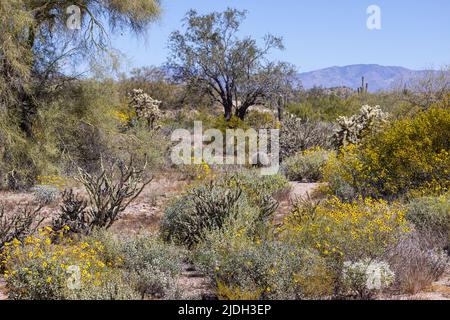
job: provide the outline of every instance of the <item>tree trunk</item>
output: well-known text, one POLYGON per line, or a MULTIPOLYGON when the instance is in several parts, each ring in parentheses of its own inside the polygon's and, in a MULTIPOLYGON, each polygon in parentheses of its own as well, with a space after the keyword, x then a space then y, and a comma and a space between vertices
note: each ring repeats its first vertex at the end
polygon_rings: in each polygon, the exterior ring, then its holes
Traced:
POLYGON ((280 95, 280 96, 277 103, 277 108, 278 114, 277 114, 279 123, 280 121, 281 123, 283 119, 283 115, 284 101, 283 96, 280 95))
POLYGON ((239 119, 244 120, 247 113, 247 109, 249 108, 246 107, 242 107, 236 110, 236 115, 239 119))
POLYGON ((232 105, 231 105, 227 103, 224 106, 224 108, 225 114, 224 114, 226 121, 230 121, 232 117, 232 105))

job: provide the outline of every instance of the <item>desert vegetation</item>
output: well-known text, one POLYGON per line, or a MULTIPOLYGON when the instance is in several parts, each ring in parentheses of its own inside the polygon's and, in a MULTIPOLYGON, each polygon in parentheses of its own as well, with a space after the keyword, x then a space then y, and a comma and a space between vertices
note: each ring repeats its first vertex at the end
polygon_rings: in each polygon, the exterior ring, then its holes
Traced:
MULTIPOLYGON (((186 16, 184 29, 174 32, 169 40, 171 54, 165 66, 136 69, 129 74, 117 74, 113 70, 118 58, 107 40, 109 34, 123 30, 139 34, 159 16, 160 1, 79 1, 84 13, 83 31, 75 36, 65 29, 64 11, 70 1, 38 1, 16 0, 0 2, 1 23, 0 53, 0 273, 6 289, 2 293, 8 299, 218 299, 229 300, 314 299, 385 299, 410 298, 426 290, 433 291, 435 282, 448 278, 450 243, 450 93, 448 72, 431 74, 399 90, 374 93, 353 89, 343 95, 321 88, 304 90, 296 77, 293 65, 268 59, 270 50, 283 48, 282 38, 269 35, 258 45, 257 39, 239 37, 238 31, 247 14, 234 9, 203 15, 191 10, 186 16), (202 157, 187 165, 174 165, 170 159, 172 130, 182 128, 192 132, 194 121, 201 121, 205 129, 280 129, 280 170, 276 175, 260 175, 260 164, 227 165, 209 163, 202 157), (68 63, 88 60, 91 77, 82 77, 67 69, 68 63)), ((438 298, 450 298, 448 290, 439 293, 438 298)))

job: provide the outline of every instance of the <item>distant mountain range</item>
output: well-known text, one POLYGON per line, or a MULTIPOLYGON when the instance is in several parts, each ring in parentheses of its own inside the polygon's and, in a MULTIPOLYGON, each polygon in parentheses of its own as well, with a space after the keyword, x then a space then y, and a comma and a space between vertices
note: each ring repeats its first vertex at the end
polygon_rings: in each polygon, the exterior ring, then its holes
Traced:
POLYGON ((352 65, 339 67, 337 66, 299 74, 300 79, 306 90, 316 86, 327 88, 338 87, 348 87, 356 90, 361 86, 362 76, 368 84, 368 92, 374 92, 382 90, 386 90, 412 79, 425 75, 429 71, 425 70, 418 71, 396 66, 383 66, 375 64, 360 64, 356 65, 352 65))

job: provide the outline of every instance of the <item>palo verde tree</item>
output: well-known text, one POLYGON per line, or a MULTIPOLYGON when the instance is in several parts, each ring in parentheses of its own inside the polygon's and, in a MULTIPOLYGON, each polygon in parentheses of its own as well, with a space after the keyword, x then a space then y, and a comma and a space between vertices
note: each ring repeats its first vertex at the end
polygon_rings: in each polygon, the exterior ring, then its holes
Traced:
POLYGON ((39 103, 39 98, 51 96, 51 91, 60 87, 62 82, 68 80, 66 67, 62 76, 62 66, 75 61, 104 61, 104 57, 112 57, 112 49, 109 42, 109 32, 129 30, 135 33, 143 32, 146 26, 156 18, 160 11, 159 0, 9 0, 0 2, 0 109, 15 108, 12 113, 19 119, 20 125, 27 136, 32 136, 32 119, 39 103))
POLYGON ((256 104, 279 98, 292 85, 294 78, 294 68, 286 63, 268 61, 267 57, 272 49, 284 49, 282 39, 271 35, 265 36, 263 45, 259 46, 256 40, 249 37, 239 38, 238 33, 240 25, 246 19, 246 11, 239 11, 235 9, 228 9, 224 12, 216 12, 204 15, 200 15, 194 10, 189 11, 184 19, 186 30, 174 32, 170 38, 169 45, 171 52, 168 64, 173 70, 176 78, 190 85, 201 89, 215 101, 223 105, 225 117, 228 121, 234 113, 243 120, 249 107, 256 104))

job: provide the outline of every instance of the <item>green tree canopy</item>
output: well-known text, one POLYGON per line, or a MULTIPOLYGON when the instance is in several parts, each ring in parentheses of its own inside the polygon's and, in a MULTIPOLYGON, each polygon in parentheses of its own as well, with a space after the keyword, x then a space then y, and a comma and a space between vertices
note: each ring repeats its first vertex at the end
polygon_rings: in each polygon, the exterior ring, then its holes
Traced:
POLYGON ((47 91, 58 86, 55 82, 50 86, 49 82, 61 77, 61 68, 70 61, 80 61, 97 60, 110 55, 112 51, 109 41, 109 32, 129 30, 134 33, 138 34, 144 31, 146 26, 158 16, 160 11, 160 0, 9 0, 0 2, 0 107, 8 107, 20 105, 19 112, 23 126, 26 132, 30 131, 30 116, 35 108, 36 100, 40 90, 47 91), (76 13, 79 13, 80 28, 68 28, 68 19, 76 19, 76 13))
POLYGON ((246 12, 228 8, 225 12, 216 12, 204 15, 200 15, 194 10, 189 11, 184 19, 186 31, 175 31, 170 38, 170 44, 171 54, 169 58, 169 64, 178 79, 194 86, 201 88, 217 102, 223 105, 226 119, 230 119, 234 109, 236 115, 243 120, 249 107, 277 97, 291 87, 294 77, 294 68, 286 63, 268 61, 268 55, 272 49, 283 49, 282 39, 271 35, 267 35, 262 46, 258 45, 256 40, 249 37, 239 38, 238 33, 240 25, 246 19, 246 12))

